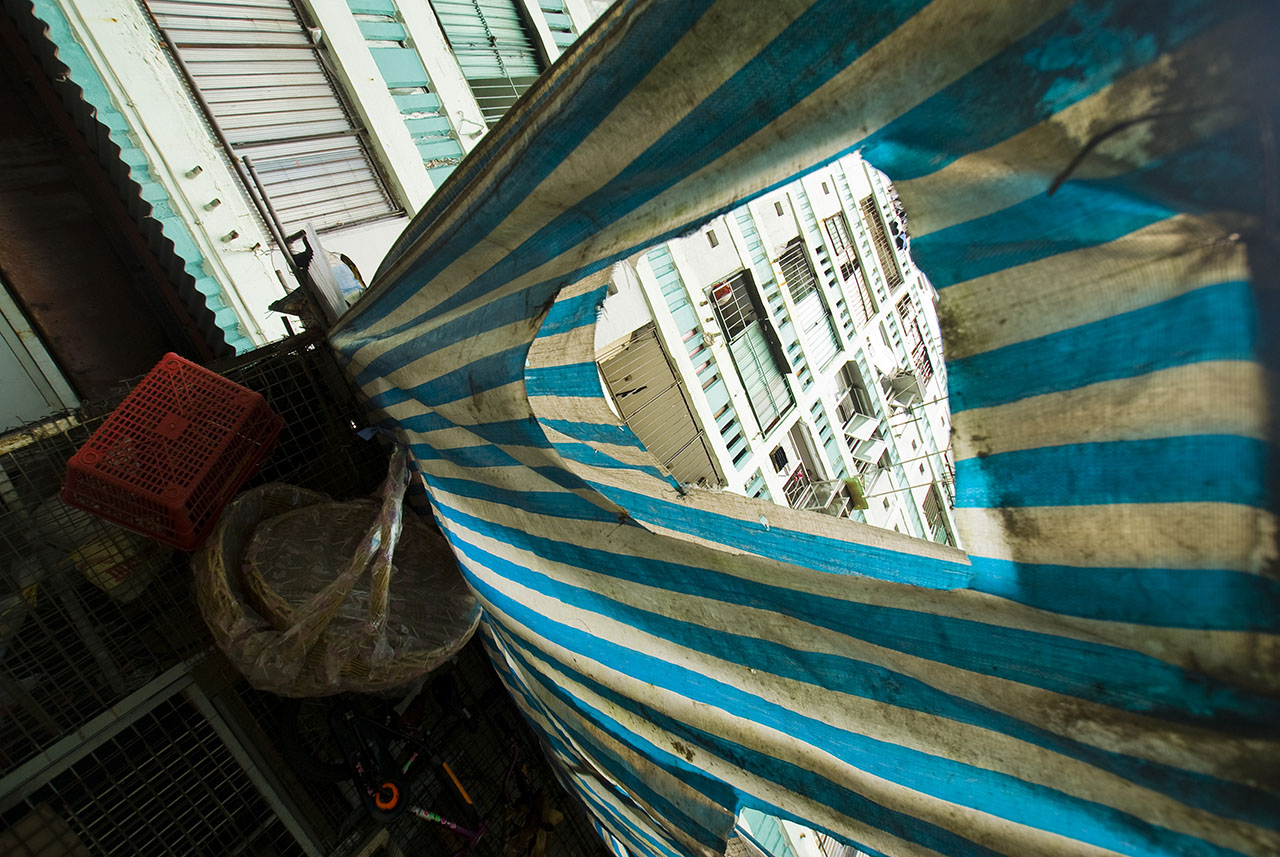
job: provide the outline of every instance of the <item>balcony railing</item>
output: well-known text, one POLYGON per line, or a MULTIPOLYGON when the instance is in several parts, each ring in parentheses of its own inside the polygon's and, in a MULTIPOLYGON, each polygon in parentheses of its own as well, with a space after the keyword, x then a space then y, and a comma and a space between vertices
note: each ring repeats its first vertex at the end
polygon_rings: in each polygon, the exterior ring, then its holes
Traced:
POLYGON ((794 508, 801 509, 812 508, 816 499, 813 483, 802 463, 797 465, 784 483, 783 492, 788 505, 794 508))

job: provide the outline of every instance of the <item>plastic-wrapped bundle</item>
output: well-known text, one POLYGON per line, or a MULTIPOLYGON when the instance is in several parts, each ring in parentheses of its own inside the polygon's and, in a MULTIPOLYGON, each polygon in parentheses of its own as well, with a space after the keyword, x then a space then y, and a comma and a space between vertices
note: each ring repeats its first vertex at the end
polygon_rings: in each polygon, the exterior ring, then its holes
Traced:
POLYGON ((255 687, 288 696, 318 696, 344 691, 381 691, 410 684, 453 655, 470 638, 479 620, 479 606, 463 580, 443 536, 403 512, 402 501, 408 477, 407 456, 402 448, 394 453, 381 505, 367 500, 335 504, 325 495, 286 485, 265 485, 244 493, 229 506, 213 534, 194 560, 200 608, 221 649, 255 687))

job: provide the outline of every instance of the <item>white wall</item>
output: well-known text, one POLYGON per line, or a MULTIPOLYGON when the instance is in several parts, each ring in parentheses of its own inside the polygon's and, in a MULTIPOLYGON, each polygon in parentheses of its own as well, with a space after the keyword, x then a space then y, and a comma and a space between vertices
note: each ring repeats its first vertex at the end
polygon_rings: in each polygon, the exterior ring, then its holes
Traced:
POLYGON ((726 218, 720 217, 706 224, 690 235, 674 240, 671 244, 679 245, 692 280, 689 285, 693 291, 699 292, 743 268, 749 264, 740 257, 734 245, 726 218), (708 233, 714 233, 718 243, 717 247, 712 247, 708 233))
POLYGON ((617 291, 607 297, 600 308, 595 329, 594 347, 597 352, 653 320, 638 274, 630 262, 624 261, 615 265, 612 271, 613 285, 617 291))

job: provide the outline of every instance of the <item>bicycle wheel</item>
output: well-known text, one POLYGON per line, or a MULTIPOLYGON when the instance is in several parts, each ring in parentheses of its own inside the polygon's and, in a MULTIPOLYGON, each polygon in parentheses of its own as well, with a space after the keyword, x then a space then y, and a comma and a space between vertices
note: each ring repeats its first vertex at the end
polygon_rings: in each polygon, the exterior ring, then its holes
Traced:
POLYGON ((332 698, 308 699, 281 698, 278 744, 282 757, 301 776, 320 782, 339 782, 352 779, 352 774, 333 739, 329 724, 328 710, 332 705, 332 698))

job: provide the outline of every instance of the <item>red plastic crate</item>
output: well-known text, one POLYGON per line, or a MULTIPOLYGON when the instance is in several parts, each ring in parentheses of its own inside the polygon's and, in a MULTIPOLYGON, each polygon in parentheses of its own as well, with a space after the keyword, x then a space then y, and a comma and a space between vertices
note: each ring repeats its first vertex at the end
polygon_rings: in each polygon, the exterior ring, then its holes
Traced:
POLYGON ((64 502, 181 549, 190 551, 200 544, 216 522, 222 510, 270 449, 283 425, 261 396, 171 352, 147 375, 70 460, 61 497, 64 502))

